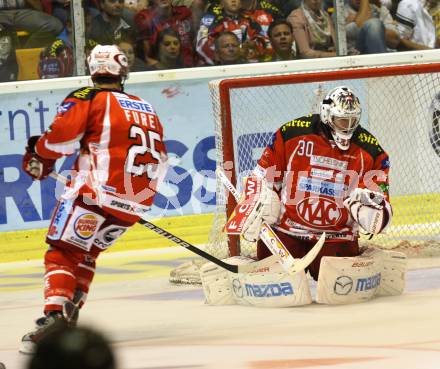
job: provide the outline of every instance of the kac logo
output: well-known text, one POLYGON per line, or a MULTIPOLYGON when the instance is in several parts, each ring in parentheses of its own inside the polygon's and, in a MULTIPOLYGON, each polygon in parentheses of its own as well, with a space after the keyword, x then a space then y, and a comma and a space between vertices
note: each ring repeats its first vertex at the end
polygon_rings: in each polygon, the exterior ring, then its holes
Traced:
POLYGON ((337 225, 341 218, 342 214, 336 202, 327 198, 307 197, 299 202, 296 207, 298 215, 307 225, 318 228, 328 228, 326 227, 337 225))

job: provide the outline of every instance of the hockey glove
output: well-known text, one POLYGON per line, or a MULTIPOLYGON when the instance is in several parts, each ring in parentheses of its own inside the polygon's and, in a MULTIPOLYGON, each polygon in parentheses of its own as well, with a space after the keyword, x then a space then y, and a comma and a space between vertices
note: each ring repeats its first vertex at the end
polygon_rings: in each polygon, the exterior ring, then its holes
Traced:
POLYGON ((391 209, 389 204, 383 194, 366 189, 360 188, 356 188, 344 202, 344 206, 348 209, 354 221, 359 224, 362 229, 371 234, 377 234, 381 232, 389 222, 391 215, 391 209))
POLYGON ((241 199, 235 208, 233 213, 227 223, 225 229, 228 234, 241 234, 246 241, 254 242, 258 240, 261 228, 263 222, 270 224, 277 222, 281 208, 281 204, 277 193, 272 190, 264 179, 253 177, 244 178, 243 194, 241 199))
POLYGON ((35 146, 38 140, 42 136, 31 136, 26 147, 26 151, 23 157, 22 166, 23 170, 30 176, 34 179, 39 180, 45 179, 54 169, 55 159, 46 159, 39 156, 35 151, 35 146))
POLYGON ((262 191, 262 195, 259 200, 260 202, 259 206, 257 206, 255 211, 249 216, 248 220, 244 223, 243 230, 243 238, 250 242, 254 242, 258 240, 263 221, 270 225, 276 223, 278 219, 280 212, 280 201, 278 195, 274 191, 267 187, 262 191))

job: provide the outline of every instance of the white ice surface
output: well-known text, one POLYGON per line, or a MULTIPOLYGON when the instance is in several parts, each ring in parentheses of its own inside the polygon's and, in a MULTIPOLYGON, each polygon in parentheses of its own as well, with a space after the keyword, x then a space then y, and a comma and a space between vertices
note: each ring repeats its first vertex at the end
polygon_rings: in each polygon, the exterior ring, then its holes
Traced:
MULTIPOLYGON (((342 306, 324 306, 316 304, 295 308, 269 309, 235 306, 214 307, 205 305, 200 287, 170 285, 167 276, 172 264, 179 261, 172 258, 160 267, 160 254, 130 253, 131 263, 124 257, 118 265, 118 255, 114 254, 100 260, 97 275, 115 272, 110 281, 96 279, 85 307, 81 312, 80 321, 82 325, 91 325, 101 330, 111 338, 121 369, 211 369, 218 368, 241 369, 331 368, 338 369, 440 369, 440 259, 411 260, 405 294, 398 297, 383 297, 361 304, 342 306), (144 270, 136 278, 126 276, 144 270)), ((28 358, 24 355, 18 354, 17 350, 21 336, 33 327, 33 320, 41 315, 41 288, 36 287, 25 289, 0 290, 0 360, 9 369, 23 369, 28 358)), ((0 264, 0 285, 15 269, 14 264, 0 264)))

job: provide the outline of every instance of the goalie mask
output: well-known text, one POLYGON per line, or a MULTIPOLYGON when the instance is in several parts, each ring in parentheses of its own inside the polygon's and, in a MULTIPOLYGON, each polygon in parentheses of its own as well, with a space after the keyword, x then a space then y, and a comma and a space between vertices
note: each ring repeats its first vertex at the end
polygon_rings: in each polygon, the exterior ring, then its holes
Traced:
POLYGON ((96 45, 93 49, 87 59, 92 80, 98 77, 113 77, 116 79, 120 78, 123 83, 128 75, 128 61, 126 55, 115 45, 96 45))
POLYGON ((344 86, 340 86, 331 90, 324 99, 321 104, 321 110, 320 115, 322 122, 330 127, 333 138, 337 146, 342 150, 347 150, 350 145, 350 140, 354 132, 360 123, 361 109, 359 100, 349 88, 344 86))

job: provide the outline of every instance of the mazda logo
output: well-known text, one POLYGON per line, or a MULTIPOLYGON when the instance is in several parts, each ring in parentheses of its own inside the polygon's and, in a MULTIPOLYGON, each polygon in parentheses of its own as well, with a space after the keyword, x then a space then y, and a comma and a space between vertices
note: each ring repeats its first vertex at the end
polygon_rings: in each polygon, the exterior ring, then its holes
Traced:
POLYGON ((242 286, 239 280, 237 279, 233 279, 232 285, 234 294, 238 297, 242 298, 244 295, 244 291, 242 286))
POLYGON ((353 279, 347 276, 341 276, 336 279, 334 286, 334 290, 335 294, 340 295, 348 295, 351 291, 353 287, 353 279))

